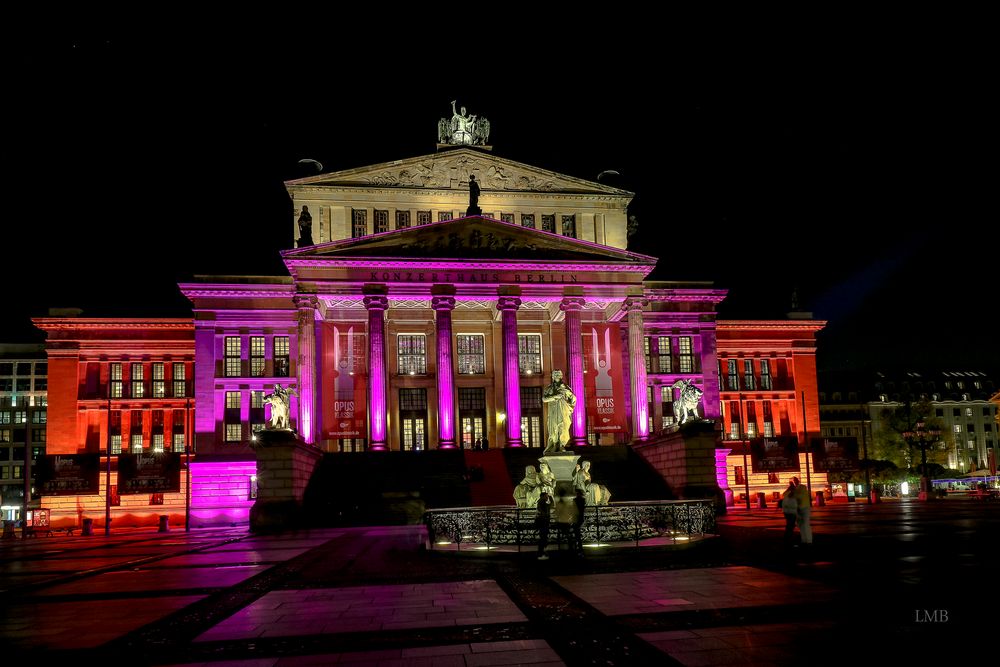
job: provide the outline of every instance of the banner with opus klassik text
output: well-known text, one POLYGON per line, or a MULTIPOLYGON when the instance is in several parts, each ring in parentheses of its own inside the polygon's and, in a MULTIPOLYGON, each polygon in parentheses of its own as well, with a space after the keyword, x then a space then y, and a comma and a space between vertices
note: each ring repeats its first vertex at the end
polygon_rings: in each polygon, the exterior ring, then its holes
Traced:
POLYGON ((587 412, 594 432, 624 433, 629 430, 629 421, 625 409, 623 377, 621 366, 623 362, 620 328, 617 324, 595 324, 587 323, 581 327, 585 368, 584 381, 587 412))
POLYGON ((366 336, 363 324, 357 323, 324 323, 322 328, 323 380, 322 397, 323 437, 328 439, 361 438, 366 437, 367 427, 367 407, 366 336))

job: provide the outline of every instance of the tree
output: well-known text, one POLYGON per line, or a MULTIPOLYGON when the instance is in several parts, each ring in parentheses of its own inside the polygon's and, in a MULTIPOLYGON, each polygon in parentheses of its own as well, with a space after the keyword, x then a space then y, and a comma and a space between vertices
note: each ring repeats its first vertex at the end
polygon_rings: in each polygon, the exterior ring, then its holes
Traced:
MULTIPOLYGON (((880 427, 874 434, 874 453, 877 458, 891 461, 901 467, 912 470, 920 459, 919 443, 905 438, 902 434, 916 431, 918 423, 923 423, 925 431, 942 430, 942 424, 934 415, 934 407, 928 400, 924 399, 914 403, 908 400, 899 406, 882 410, 880 417, 880 427)), ((946 455, 942 455, 941 443, 928 441, 926 448, 928 463, 946 463, 946 455)))

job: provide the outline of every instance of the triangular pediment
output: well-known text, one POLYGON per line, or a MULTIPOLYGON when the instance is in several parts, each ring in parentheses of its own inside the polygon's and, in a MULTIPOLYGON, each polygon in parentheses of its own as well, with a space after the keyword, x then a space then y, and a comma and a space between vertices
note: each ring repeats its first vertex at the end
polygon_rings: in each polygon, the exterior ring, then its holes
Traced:
POLYGON ((494 259, 548 261, 572 261, 606 263, 630 263, 651 268, 656 262, 656 258, 479 216, 473 216, 382 233, 354 239, 348 239, 281 252, 285 259, 386 258, 470 261, 494 259))
POLYGON ((469 175, 474 175, 483 190, 542 193, 617 196, 631 199, 633 193, 595 182, 577 178, 500 157, 470 148, 458 148, 422 156, 291 180, 285 183, 289 190, 311 187, 372 187, 409 189, 468 190, 469 175))

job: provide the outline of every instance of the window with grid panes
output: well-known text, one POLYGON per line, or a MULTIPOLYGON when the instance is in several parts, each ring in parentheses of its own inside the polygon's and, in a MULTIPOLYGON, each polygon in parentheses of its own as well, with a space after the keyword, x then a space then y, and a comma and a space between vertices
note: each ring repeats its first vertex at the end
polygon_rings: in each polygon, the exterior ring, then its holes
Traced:
POLYGON ((47 423, 47 410, 35 410, 32 414, 32 423, 37 424, 43 424, 47 423))
POLYGON ((575 215, 562 215, 562 235, 576 238, 576 216, 575 215))
POLYGON ((453 213, 449 211, 442 211, 438 213, 438 221, 447 221, 453 219, 453 213))
POLYGON ((173 397, 182 397, 186 396, 186 372, 184 363, 175 363, 172 365, 173 379, 173 397))
POLYGON ((359 238, 367 235, 367 211, 364 209, 352 209, 352 238, 359 238))
POLYGON ((555 233, 555 215, 541 214, 542 231, 548 232, 555 233))
POLYGON ((729 390, 739 390, 737 360, 733 359, 729 359, 727 362, 727 386, 729 390))
POLYGON ((250 410, 249 417, 251 434, 257 433, 265 428, 265 412, 263 399, 265 392, 262 390, 250 390, 250 410))
POLYGON ((766 390, 773 390, 773 383, 770 368, 770 364, 768 359, 761 359, 760 362, 761 365, 760 378, 761 389, 766 390))
POLYGON ((165 367, 165 363, 152 363, 151 373, 152 371, 152 394, 154 398, 163 398, 166 396, 165 367))
POLYGON ((522 375, 537 375, 542 373, 541 334, 518 334, 519 373, 522 375))
POLYGON ((525 446, 530 447, 543 447, 542 436, 542 418, 543 414, 542 401, 542 387, 522 386, 520 390, 521 412, 521 425, 522 439, 525 446))
POLYGON ((417 225, 425 225, 431 223, 432 217, 432 211, 417 211, 417 225))
POLYGON ((755 378, 753 370, 753 363, 752 359, 746 359, 743 361, 744 367, 744 387, 748 390, 754 390, 756 386, 755 378))
POLYGON ((645 368, 647 373, 650 373, 652 369, 651 366, 651 337, 645 336, 647 337, 643 337, 644 357, 645 363, 645 368))
POLYGON ((374 210, 373 214, 374 228, 374 233, 381 233, 389 231, 389 214, 388 210, 374 210))
POLYGON ((763 401, 763 437, 773 437, 774 435, 773 419, 771 409, 771 401, 763 401))
POLYGON ((528 228, 535 229, 536 227, 534 214, 521 214, 521 225, 528 228))
POLYGON ((398 334, 397 341, 398 374, 403 375, 421 375, 426 374, 426 336, 422 334, 398 334))
POLYGON ((145 396, 144 376, 142 363, 134 363, 130 365, 130 396, 133 398, 141 398, 145 396))
POLYGON ((239 377, 241 374, 241 338, 238 336, 226 336, 224 340, 224 363, 225 377, 239 377))
POLYGON ((672 426, 675 422, 673 407, 674 391, 671 386, 660 386, 661 418, 662 427, 672 426))
POLYGON ((514 224, 514 213, 506 213, 500 212, 500 221, 514 224))
POLYGON ((137 453, 141 454, 143 450, 143 437, 141 433, 133 433, 130 438, 130 453, 137 453))
POLYGON ((695 372, 695 367, 691 336, 682 336, 677 339, 679 368, 679 373, 691 373, 695 372))
POLYGON ((225 391, 225 409, 224 413, 225 431, 225 440, 230 442, 242 440, 241 399, 241 391, 225 391))
POLYGON ((485 347, 483 334, 459 334, 456 341, 458 353, 458 373, 463 374, 485 374, 485 347))
POLYGON ((657 340, 658 348, 658 357, 659 373, 672 373, 671 358, 671 339, 666 336, 659 336, 657 340))
POLYGON ((274 366, 274 377, 288 377, 290 373, 289 340, 289 336, 274 336, 273 343, 274 356, 273 360, 274 366))
POLYGON ((164 433, 154 433, 151 437, 151 451, 158 453, 162 453, 164 450, 164 433))
POLYGON ((263 377, 265 373, 265 354, 266 338, 263 336, 249 336, 250 350, 250 375, 253 377, 263 377))
POLYGON ((411 225, 410 211, 396 211, 395 218, 396 216, 396 229, 400 229, 409 228, 411 225))

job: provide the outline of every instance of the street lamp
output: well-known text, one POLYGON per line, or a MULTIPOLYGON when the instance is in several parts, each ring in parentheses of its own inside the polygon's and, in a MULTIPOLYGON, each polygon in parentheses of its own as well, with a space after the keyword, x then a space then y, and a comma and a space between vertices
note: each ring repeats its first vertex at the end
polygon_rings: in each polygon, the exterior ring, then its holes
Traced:
POLYGON ((936 442, 940 436, 940 430, 936 429, 926 429, 924 421, 918 421, 915 426, 915 431, 907 431, 902 434, 907 443, 912 447, 915 444, 920 447, 921 455, 921 473, 919 499, 925 501, 930 499, 930 488, 929 478, 927 474, 926 449, 927 445, 936 442))

